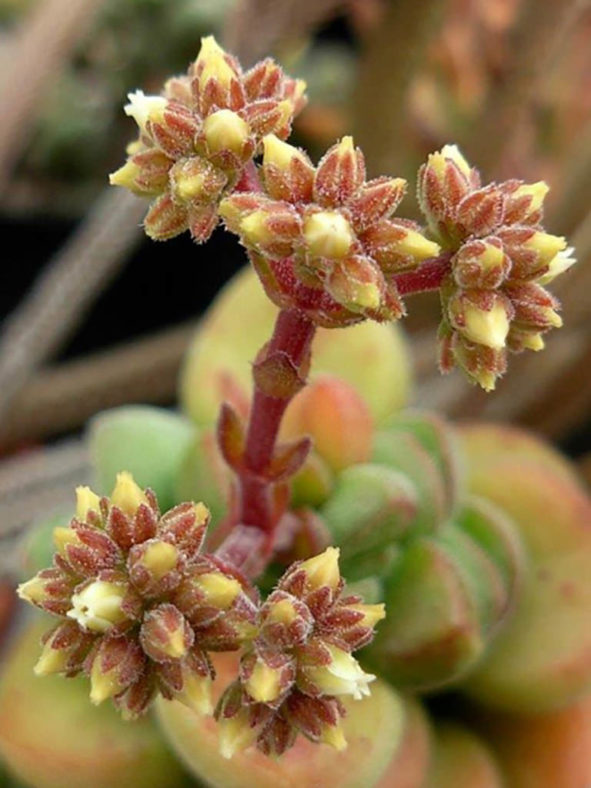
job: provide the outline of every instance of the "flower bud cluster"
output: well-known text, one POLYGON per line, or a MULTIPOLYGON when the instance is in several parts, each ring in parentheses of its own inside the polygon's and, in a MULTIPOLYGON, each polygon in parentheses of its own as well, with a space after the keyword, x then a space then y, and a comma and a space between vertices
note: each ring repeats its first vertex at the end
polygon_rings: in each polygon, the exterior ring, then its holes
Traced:
POLYGON ((496 380, 506 369, 507 351, 539 350, 544 347, 543 335, 552 328, 561 326, 558 301, 543 287, 576 262, 564 238, 546 233, 541 226, 544 200, 549 188, 544 182, 529 184, 514 180, 482 186, 477 170, 469 165, 456 146, 449 145, 430 156, 419 172, 418 198, 433 237, 451 254, 451 270, 441 289, 443 314, 440 330, 442 370, 447 371, 456 364, 486 390, 494 389, 496 380))
POLYGON ((220 199, 237 185, 246 166, 259 151, 263 136, 272 132, 282 139, 288 136, 293 118, 304 105, 304 82, 286 77, 278 65, 268 58, 244 73, 237 60, 228 54, 210 36, 203 39, 200 53, 185 75, 167 81, 162 96, 145 96, 142 91, 131 92, 125 111, 136 120, 140 137, 128 147, 128 161, 109 177, 112 184, 126 187, 136 194, 154 199, 144 222, 146 233, 155 240, 166 240, 188 229, 196 241, 203 242, 210 236, 218 221, 217 209, 220 199))
POLYGON ((200 554, 210 516, 204 504, 183 503, 161 516, 153 492, 140 489, 128 473, 119 474, 111 498, 100 498, 87 487, 77 489, 77 512, 69 527, 55 528, 54 539, 57 549, 53 565, 19 587, 20 597, 62 620, 44 638, 43 651, 34 671, 40 675, 59 673, 72 677, 83 671, 91 680, 90 699, 96 704, 112 697, 125 717, 132 718, 144 713, 158 692, 168 699, 175 698, 202 713, 211 711, 210 690, 213 673, 208 651, 235 650, 253 633, 257 612, 256 592, 236 573, 211 556, 200 554))
POLYGON ((293 744, 298 732, 313 741, 327 743, 342 750, 346 744, 340 721, 345 711, 340 699, 346 695, 358 699, 369 694, 368 684, 376 677, 364 672, 351 653, 371 641, 375 625, 385 616, 384 605, 364 605, 357 596, 343 596, 343 583, 338 566, 338 549, 330 547, 322 554, 291 566, 260 609, 257 620, 258 633, 242 656, 239 677, 221 697, 216 712, 220 727, 221 752, 228 758, 236 751, 254 744, 266 754, 280 755, 293 744))
POLYGON ((247 192, 226 197, 220 205, 220 212, 229 230, 238 234, 246 248, 269 296, 280 308, 298 309, 319 325, 330 327, 347 325, 368 318, 381 321, 401 318, 405 308, 391 276, 396 273, 412 269, 423 260, 438 255, 440 245, 426 239, 413 222, 391 217, 405 193, 406 183, 403 179, 382 177, 367 182, 363 153, 353 145, 352 137, 346 137, 329 149, 315 168, 306 153, 271 134, 263 139, 264 152, 261 172, 266 193, 247 192))
POLYGON ((214 672, 209 652, 242 650, 238 678, 224 693, 215 712, 220 724, 220 749, 227 756, 254 743, 262 752, 280 754, 292 745, 298 733, 341 749, 347 745, 339 722, 345 711, 339 698, 349 695, 358 700, 369 693, 368 685, 375 677, 363 671, 351 653, 371 641, 375 624, 385 616, 383 605, 364 605, 360 597, 343 595, 344 582, 339 573, 337 548, 329 548, 318 556, 292 565, 262 606, 256 590, 238 572, 215 556, 201 553, 210 514, 203 504, 184 503, 161 515, 153 492, 140 489, 128 472, 119 473, 111 498, 100 498, 85 486, 77 489, 77 512, 69 527, 56 527, 54 565, 19 586, 19 596, 61 620, 43 638, 42 653, 34 669, 37 675, 61 674, 71 678, 82 672, 90 678, 90 699, 95 705, 111 698, 127 720, 144 713, 158 694, 181 702, 200 714, 212 713, 211 688, 214 672))

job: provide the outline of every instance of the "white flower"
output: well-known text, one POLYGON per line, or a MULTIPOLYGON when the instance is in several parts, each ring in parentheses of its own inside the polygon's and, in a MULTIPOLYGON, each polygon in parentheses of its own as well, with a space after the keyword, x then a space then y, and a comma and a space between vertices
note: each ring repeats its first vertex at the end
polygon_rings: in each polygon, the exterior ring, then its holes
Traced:
POLYGON ((540 278, 536 281, 541 285, 545 285, 551 282, 558 276, 563 273, 576 263, 576 259, 574 256, 574 247, 569 247, 564 250, 559 252, 551 261, 547 272, 540 278))
POLYGON ((98 580, 93 582, 72 597, 73 608, 67 612, 67 616, 75 620, 83 629, 104 633, 117 624, 125 620, 126 616, 122 609, 122 604, 125 593, 125 588, 117 584, 98 580))
POLYGON ((145 132, 148 119, 157 119, 162 113, 167 103, 167 99, 161 96, 151 95, 147 96, 140 90, 128 94, 129 103, 125 105, 124 110, 126 114, 135 120, 141 132, 145 132))
POLYGON ((318 667, 308 667, 304 669, 309 679, 321 689, 324 694, 337 696, 342 695, 350 695, 357 700, 370 694, 368 686, 375 679, 375 675, 365 673, 355 658, 347 652, 334 646, 328 646, 331 656, 331 661, 329 665, 318 667))

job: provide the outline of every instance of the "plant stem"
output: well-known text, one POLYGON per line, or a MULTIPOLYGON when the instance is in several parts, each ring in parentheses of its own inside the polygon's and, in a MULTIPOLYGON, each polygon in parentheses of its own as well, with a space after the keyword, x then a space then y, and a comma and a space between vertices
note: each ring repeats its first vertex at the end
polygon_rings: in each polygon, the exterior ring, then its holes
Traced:
POLYGON ((445 276, 450 272, 450 265, 451 253, 447 252, 438 257, 427 260, 416 270, 403 273, 394 276, 393 279, 401 296, 410 295, 437 290, 439 289, 445 276))
MULTIPOLYGON (((241 470, 238 475, 238 521, 216 552, 217 556, 232 563, 248 575, 255 575, 261 571, 272 551, 275 529, 282 513, 275 500, 275 484, 267 478, 266 472, 272 461, 282 417, 293 396, 274 397, 258 388, 255 378, 254 396, 250 413, 241 470)), ((278 315, 271 340, 262 352, 262 360, 280 353, 289 360, 294 369, 301 373, 305 369, 311 344, 315 331, 315 325, 300 312, 293 310, 283 310, 278 315)))

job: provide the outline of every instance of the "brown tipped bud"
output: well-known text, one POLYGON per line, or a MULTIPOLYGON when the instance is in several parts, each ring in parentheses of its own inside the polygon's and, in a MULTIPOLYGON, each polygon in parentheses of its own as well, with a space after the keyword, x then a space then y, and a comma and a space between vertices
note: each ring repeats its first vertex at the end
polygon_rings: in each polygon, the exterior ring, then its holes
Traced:
POLYGON ((213 107, 229 108, 233 110, 238 109, 243 105, 245 98, 237 65, 217 43, 213 36, 208 36, 201 39, 201 49, 192 69, 194 75, 193 86, 193 92, 198 96, 199 108, 202 115, 208 115, 213 107))
POLYGON ((150 610, 144 617, 140 632, 140 641, 143 649, 148 656, 157 662, 182 659, 186 656, 193 645, 195 637, 194 632, 180 611, 172 604, 164 603, 150 610))
POLYGON ((540 221, 543 211, 543 204, 550 187, 544 181, 540 181, 533 184, 521 184, 509 194, 506 200, 505 215, 505 222, 510 223, 536 223, 540 221))
POLYGON ((174 202, 171 195, 167 193, 158 198, 151 206, 144 220, 144 228, 147 235, 154 240, 166 240, 175 237, 188 229, 189 223, 189 219, 186 207, 178 204, 174 202))
POLYGON ((129 472, 124 471, 117 474, 115 486, 110 498, 112 506, 116 506, 126 515, 133 516, 140 505, 149 503, 145 494, 133 478, 129 472))
POLYGON ((376 260, 383 271, 394 273, 414 268, 423 260, 437 256, 440 251, 439 245, 429 240, 411 225, 399 220, 382 220, 365 231, 360 239, 372 257, 376 260))
POLYGON ((439 234, 443 228, 446 222, 453 222, 455 218, 455 211, 459 203, 478 183, 478 173, 468 164, 456 145, 445 145, 441 151, 429 155, 426 163, 419 169, 418 188, 418 198, 421 209, 426 218, 432 231, 439 234))
POLYGON ((74 676, 82 669, 84 661, 93 641, 93 637, 85 633, 73 622, 65 622, 46 634, 43 640, 43 647, 42 652, 34 668, 34 673, 38 676, 43 676, 55 673, 63 673, 69 676, 74 676))
POLYGON ((286 703, 285 715, 294 726, 305 736, 313 742, 320 742, 328 744, 340 751, 346 748, 346 742, 339 718, 344 716, 345 710, 338 698, 320 698, 310 697, 300 692, 294 692, 288 699, 286 703))
POLYGON ((337 263, 327 277, 326 287, 331 296, 338 302, 353 312, 364 314, 373 312, 377 314, 382 306, 385 287, 383 275, 380 270, 368 257, 358 256, 348 258, 340 264, 337 263))
POLYGON ((139 646, 136 641, 126 637, 105 637, 100 641, 100 645, 92 660, 89 670, 91 686, 90 697, 91 702, 97 705, 121 692, 138 680, 144 668, 145 658, 139 646))
POLYGON ((264 154, 262 172, 268 193, 275 199, 295 203, 299 201, 306 201, 311 198, 314 178, 314 169, 307 155, 299 149, 282 141, 276 135, 270 134, 263 139, 264 154))
POLYGON ((365 180, 365 163, 363 155, 359 148, 355 148, 352 137, 346 136, 338 143, 328 150, 320 162, 317 169, 314 184, 314 193, 316 201, 324 206, 333 206, 349 201, 365 180))
POLYGON ((209 152, 213 154, 228 151, 236 156, 241 157, 245 151, 245 147, 250 137, 250 131, 249 124, 235 112, 227 109, 222 109, 209 115, 205 120, 203 126, 203 131, 209 152))
POLYGON ((122 186, 141 196, 155 196, 163 193, 168 187, 169 173, 174 161, 161 151, 155 148, 141 150, 132 155, 124 165, 109 176, 110 184, 118 186, 122 186))
POLYGON ((276 590, 270 595, 261 609, 260 618, 260 637, 270 647, 291 648, 305 642, 312 631, 314 622, 311 612, 305 603, 295 597, 280 590, 276 590))
POLYGON ((173 166, 170 172, 170 183, 172 192, 177 200, 182 203, 207 203, 216 201, 221 193, 226 183, 227 179, 223 172, 212 165, 204 159, 197 157, 182 159, 173 166))
POLYGON ((466 373, 471 380, 479 385, 486 391, 494 390, 497 379, 505 373, 507 364, 506 349, 495 349, 478 344, 474 344, 465 340, 455 332, 452 338, 450 351, 454 360, 466 373))
POLYGON ((340 574, 338 562, 339 558, 339 549, 334 547, 329 547, 322 553, 301 563, 298 567, 298 571, 304 572, 306 586, 313 590, 326 586, 334 591, 339 587, 340 581, 340 574))
POLYGON ((396 209, 405 193, 407 184, 403 178, 392 178, 382 177, 368 182, 360 188, 356 195, 349 201, 348 206, 352 216, 352 220, 356 230, 360 231, 383 219, 388 218, 396 209))
POLYGON ((117 544, 104 532, 97 528, 80 525, 74 519, 72 528, 58 527, 54 529, 53 536, 58 554, 62 557, 73 572, 82 577, 94 577, 101 571, 115 568, 122 560, 121 552, 117 544))
POLYGON ((474 290, 458 293, 449 300, 447 310, 451 324, 469 341, 478 344, 497 350, 505 347, 513 310, 510 301, 500 293, 493 291, 474 290))
POLYGON ((271 651, 266 653, 250 653, 241 660, 240 674, 242 686, 251 699, 257 703, 274 703, 292 687, 295 680, 295 667, 293 659, 287 655, 271 651))
POLYGON ((31 579, 19 585, 16 592, 20 598, 54 615, 65 615, 71 607, 71 599, 77 580, 56 568, 44 569, 31 579))
POLYGON ((196 646, 181 661, 161 663, 158 668, 159 681, 166 696, 179 701, 198 714, 203 715, 210 715, 213 710, 211 698, 213 670, 205 653, 196 646))
POLYGON ((499 287, 509 274, 511 267, 511 261, 504 251, 499 241, 479 240, 474 240, 463 245, 452 261, 452 270, 455 280, 460 287, 467 289, 494 289, 499 287))
POLYGON ((277 63, 270 58, 265 58, 250 69, 244 76, 244 86, 248 99, 252 101, 264 98, 271 98, 276 95, 281 88, 284 77, 282 70, 277 63))
POLYGON ((172 159, 177 160, 182 157, 191 156, 195 153, 194 141, 199 129, 198 119, 191 109, 175 102, 168 102, 161 117, 148 120, 147 127, 148 132, 160 150, 172 159))
POLYGON ((157 597, 169 592, 177 586, 181 579, 181 553, 175 545, 165 540, 154 538, 134 546, 130 550, 127 564, 129 575, 135 586, 141 594, 150 597, 157 597))
POLYGON ((532 283, 525 283, 507 288, 507 292, 510 298, 515 311, 514 324, 518 329, 535 332, 546 331, 552 328, 561 328, 562 320, 557 310, 561 307, 558 300, 542 287, 532 283))
POLYGON ((242 240, 245 245, 273 257, 281 258, 290 254, 300 233, 300 220, 293 208, 286 203, 276 203, 271 206, 261 208, 250 213, 241 219, 238 230, 242 240))
POLYGON ((93 492, 88 486, 80 486, 76 488, 76 516, 78 520, 82 521, 86 520, 90 512, 100 513, 100 497, 93 492))
POLYGON ((194 557, 198 554, 204 542, 206 530, 211 518, 210 510, 201 502, 197 503, 187 502, 176 506, 161 517, 159 529, 160 535, 173 543, 181 550, 194 557))

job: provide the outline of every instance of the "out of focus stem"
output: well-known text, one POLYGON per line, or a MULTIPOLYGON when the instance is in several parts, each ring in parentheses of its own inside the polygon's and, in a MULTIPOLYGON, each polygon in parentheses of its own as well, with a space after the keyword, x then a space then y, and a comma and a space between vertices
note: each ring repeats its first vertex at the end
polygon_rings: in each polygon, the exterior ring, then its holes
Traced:
MULTIPOLYGON (((249 418, 241 470, 238 474, 238 502, 236 516, 236 523, 216 552, 219 557, 232 563, 246 574, 253 576, 261 572, 272 553, 275 530, 284 509, 276 495, 277 485, 268 479, 265 472, 271 464, 283 415, 293 396, 274 397, 258 388, 255 378, 253 400, 249 418)), ((264 348, 260 360, 277 353, 284 354, 303 380, 308 363, 310 347, 316 327, 304 314, 295 310, 283 310, 278 315, 271 340, 264 348)))

